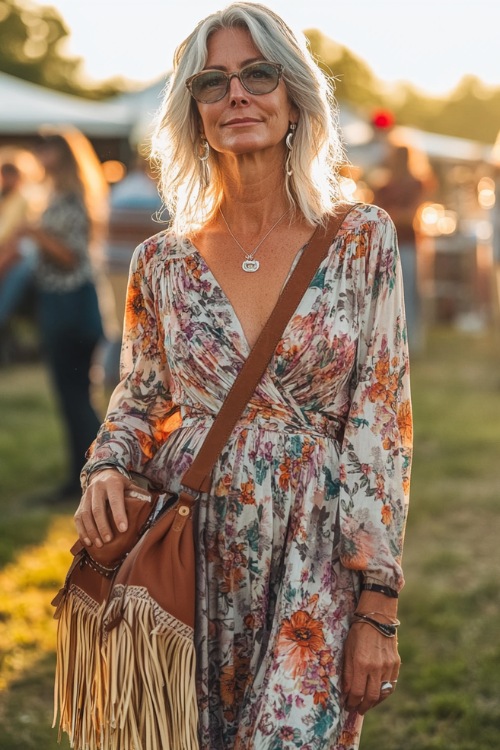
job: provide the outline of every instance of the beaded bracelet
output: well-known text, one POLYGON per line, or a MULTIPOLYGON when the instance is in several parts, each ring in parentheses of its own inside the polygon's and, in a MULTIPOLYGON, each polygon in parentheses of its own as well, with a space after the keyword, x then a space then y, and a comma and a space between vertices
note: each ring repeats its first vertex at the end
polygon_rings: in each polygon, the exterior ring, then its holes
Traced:
POLYGON ((363 582, 360 587, 362 591, 363 590, 375 591, 376 592, 381 593, 391 598, 398 598, 398 592, 394 589, 388 586, 369 582, 363 582))
MULTIPOLYGON (((400 621, 396 619, 390 623, 382 623, 366 614, 354 612, 353 617, 355 618, 353 624, 360 623, 365 623, 371 626, 386 637, 392 638, 396 636, 400 621)), ((373 612, 369 614, 384 614, 382 613, 373 612)))

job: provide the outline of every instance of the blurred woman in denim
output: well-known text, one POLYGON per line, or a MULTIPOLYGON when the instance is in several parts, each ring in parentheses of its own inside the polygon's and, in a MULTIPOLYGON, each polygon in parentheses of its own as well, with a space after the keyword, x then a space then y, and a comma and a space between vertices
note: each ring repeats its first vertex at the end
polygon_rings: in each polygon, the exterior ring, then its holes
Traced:
POLYGON ((38 261, 35 278, 38 295, 38 315, 43 353, 49 367, 67 434, 69 454, 69 469, 67 481, 53 496, 54 501, 63 501, 79 494, 79 475, 85 459, 85 453, 100 423, 91 401, 89 372, 96 347, 104 333, 96 289, 91 249, 103 228, 106 202, 106 184, 96 155, 87 139, 77 131, 44 135, 36 152, 45 170, 49 193, 47 205, 38 223, 24 227, 21 234, 32 239, 38 248, 38 261))

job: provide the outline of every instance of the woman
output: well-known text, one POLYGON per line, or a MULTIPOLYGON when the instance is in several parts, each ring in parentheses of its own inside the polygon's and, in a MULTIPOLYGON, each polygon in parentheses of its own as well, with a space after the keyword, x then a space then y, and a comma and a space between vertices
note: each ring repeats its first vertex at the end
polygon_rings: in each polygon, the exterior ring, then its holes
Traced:
MULTIPOLYGON (((197 517, 198 578, 196 631, 201 750, 352 749, 358 746, 362 715, 394 691, 400 664, 395 638, 397 595, 402 586, 401 551, 409 477, 411 417, 401 280, 394 229, 386 214, 372 205, 353 208, 286 330, 267 371, 216 463, 211 492, 200 499, 197 517)), ((317 227, 339 201, 338 168, 341 152, 329 84, 302 43, 271 10, 253 3, 236 3, 202 21, 176 52, 172 77, 158 119, 154 151, 162 172, 163 194, 174 225, 138 246, 131 265, 121 380, 111 400, 106 419, 90 451, 83 475, 85 490, 75 521, 82 543, 100 547, 111 537, 105 508, 108 501, 118 528, 127 527, 123 496, 132 472, 145 475, 153 486, 179 490, 179 482, 277 300, 286 277, 317 227)))
POLYGON ((26 223, 29 210, 29 204, 23 190, 23 174, 15 162, 7 161, 0 165, 0 344, 0 360, 3 361, 3 353, 8 351, 9 337, 8 323, 19 304, 28 285, 32 274, 31 264, 20 260, 18 255, 16 238, 18 228, 26 223))
POLYGON ((51 495, 51 502, 68 501, 80 495, 80 473, 85 462, 85 453, 101 423, 91 402, 89 370, 96 347, 103 333, 91 259, 91 247, 101 232, 106 202, 105 182, 100 172, 99 162, 89 142, 80 132, 68 131, 64 133, 50 133, 41 138, 37 154, 46 174, 49 190, 47 205, 38 223, 24 227, 19 234, 33 240, 38 250, 38 261, 35 273, 35 281, 38 295, 38 316, 43 354, 48 364, 66 430, 69 452, 69 471, 65 483, 51 495))
POLYGON ((387 181, 374 191, 374 200, 381 207, 386 210, 395 224, 403 274, 406 322, 411 355, 421 353, 424 343, 424 334, 419 284, 417 239, 414 225, 418 208, 424 200, 426 191, 424 183, 413 174, 410 163, 410 149, 405 146, 393 146, 389 154, 389 173, 387 181))

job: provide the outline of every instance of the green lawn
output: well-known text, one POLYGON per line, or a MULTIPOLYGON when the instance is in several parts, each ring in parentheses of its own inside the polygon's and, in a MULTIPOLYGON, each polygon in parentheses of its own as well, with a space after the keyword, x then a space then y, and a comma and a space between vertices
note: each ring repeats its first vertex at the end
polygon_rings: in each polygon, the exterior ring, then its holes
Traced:
MULTIPOLYGON (((500 750, 500 551, 498 502, 500 498, 500 356, 498 342, 489 335, 467 335, 444 330, 433 332, 426 355, 411 365, 416 434, 411 501, 404 560, 407 584, 401 597, 400 645, 403 665, 396 695, 366 716, 361 750, 500 750)), ((61 480, 64 466, 63 438, 43 368, 32 365, 0 371, 0 681, 0 750, 52 750, 58 747, 55 732, 51 729, 54 632, 50 602, 62 579, 69 561, 68 549, 74 537, 71 507, 52 508, 40 497, 61 480)))

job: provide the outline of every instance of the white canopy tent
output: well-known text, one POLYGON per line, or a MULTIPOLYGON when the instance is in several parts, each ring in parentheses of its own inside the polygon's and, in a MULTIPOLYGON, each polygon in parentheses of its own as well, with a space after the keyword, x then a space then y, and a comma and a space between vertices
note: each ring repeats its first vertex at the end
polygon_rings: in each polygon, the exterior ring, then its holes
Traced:
POLYGON ((135 117, 135 113, 129 101, 120 97, 103 102, 88 100, 55 91, 0 72, 0 135, 33 135, 43 125, 67 126, 72 124, 90 137, 128 137, 135 117))

